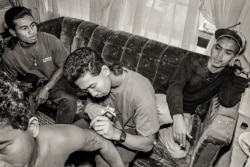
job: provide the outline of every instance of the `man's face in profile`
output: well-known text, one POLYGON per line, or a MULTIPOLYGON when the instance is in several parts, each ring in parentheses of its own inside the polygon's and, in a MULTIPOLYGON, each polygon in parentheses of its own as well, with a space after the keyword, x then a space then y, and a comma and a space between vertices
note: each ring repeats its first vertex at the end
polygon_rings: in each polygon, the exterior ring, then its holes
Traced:
POLYGON ((34 155, 35 141, 32 135, 33 134, 28 131, 29 130, 25 131, 18 129, 13 129, 11 125, 6 125, 6 123, 0 122, 0 166, 3 167, 19 167, 27 165, 28 166, 29 165, 33 155, 34 155))
POLYGON ((12 35, 16 36, 18 38, 23 42, 31 44, 37 42, 37 26, 36 22, 35 22, 33 17, 28 15, 26 15, 22 18, 21 18, 14 20, 15 25, 15 31, 12 31, 12 35))
POLYGON ((86 91, 91 94, 92 97, 99 98, 103 97, 109 94, 111 89, 111 80, 109 76, 110 75, 110 71, 108 67, 104 65, 99 75, 95 76, 94 76, 88 72, 84 76, 80 76, 80 78, 76 80, 75 84, 81 89, 86 91))

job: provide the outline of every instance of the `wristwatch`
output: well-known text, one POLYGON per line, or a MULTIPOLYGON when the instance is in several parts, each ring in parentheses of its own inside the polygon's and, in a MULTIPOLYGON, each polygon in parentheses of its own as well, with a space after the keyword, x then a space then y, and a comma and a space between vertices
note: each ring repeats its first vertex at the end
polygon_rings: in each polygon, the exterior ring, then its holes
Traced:
POLYGON ((121 143, 125 142, 127 134, 126 133, 124 130, 121 130, 120 141, 121 143))

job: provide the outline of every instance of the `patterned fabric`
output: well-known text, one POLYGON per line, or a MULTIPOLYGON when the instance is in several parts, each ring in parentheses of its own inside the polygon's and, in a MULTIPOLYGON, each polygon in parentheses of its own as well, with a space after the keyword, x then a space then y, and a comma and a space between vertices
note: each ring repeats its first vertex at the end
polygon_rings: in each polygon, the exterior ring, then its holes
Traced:
POLYGON ((47 115, 46 115, 43 113, 39 111, 38 112, 38 119, 40 124, 42 125, 46 125, 55 124, 55 120, 54 120, 50 117, 47 115))

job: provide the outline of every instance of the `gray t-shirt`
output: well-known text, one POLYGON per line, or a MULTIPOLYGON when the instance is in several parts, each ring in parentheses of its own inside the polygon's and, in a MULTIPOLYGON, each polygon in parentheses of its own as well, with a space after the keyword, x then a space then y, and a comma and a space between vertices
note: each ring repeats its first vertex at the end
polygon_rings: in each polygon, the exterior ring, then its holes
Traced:
POLYGON ((63 45, 59 39, 52 35, 44 32, 38 32, 38 39, 37 43, 32 46, 28 48, 22 47, 17 43, 14 49, 6 48, 2 57, 2 69, 8 73, 8 74, 14 78, 17 77, 18 73, 24 76, 27 74, 32 74, 37 76, 41 80, 49 80, 57 68, 58 64, 64 63, 69 53, 63 45), (36 65, 34 64, 36 60, 36 65))
MULTIPOLYGON (((116 122, 115 124, 117 128, 132 129, 136 130, 137 133, 143 136, 148 136, 154 134, 158 131, 159 127, 159 123, 157 115, 157 109, 155 99, 155 92, 153 87, 149 80, 140 74, 130 70, 124 68, 124 72, 128 72, 122 84, 118 87, 114 89, 112 88, 110 93, 103 101, 97 102, 103 106, 109 106, 114 108, 117 115, 116 122)), ((93 98, 92 101, 93 103, 93 98)))

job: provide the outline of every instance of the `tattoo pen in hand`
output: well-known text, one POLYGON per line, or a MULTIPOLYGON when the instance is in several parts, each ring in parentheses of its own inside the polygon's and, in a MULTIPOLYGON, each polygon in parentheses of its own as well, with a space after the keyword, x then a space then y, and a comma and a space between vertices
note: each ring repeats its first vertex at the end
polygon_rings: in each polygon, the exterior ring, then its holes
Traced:
POLYGON ((113 122, 115 121, 116 116, 115 109, 111 107, 109 107, 109 105, 103 110, 102 110, 101 114, 102 116, 106 116, 108 118, 113 122))
MULTIPOLYGON (((101 111, 100 116, 104 116, 109 119, 112 123, 112 125, 115 121, 116 117, 115 109, 111 107, 109 107, 109 105, 102 110, 101 111)), ((90 127, 88 128, 92 128, 92 127, 95 123, 97 120, 97 118, 98 116, 92 120, 90 124, 90 127)))

